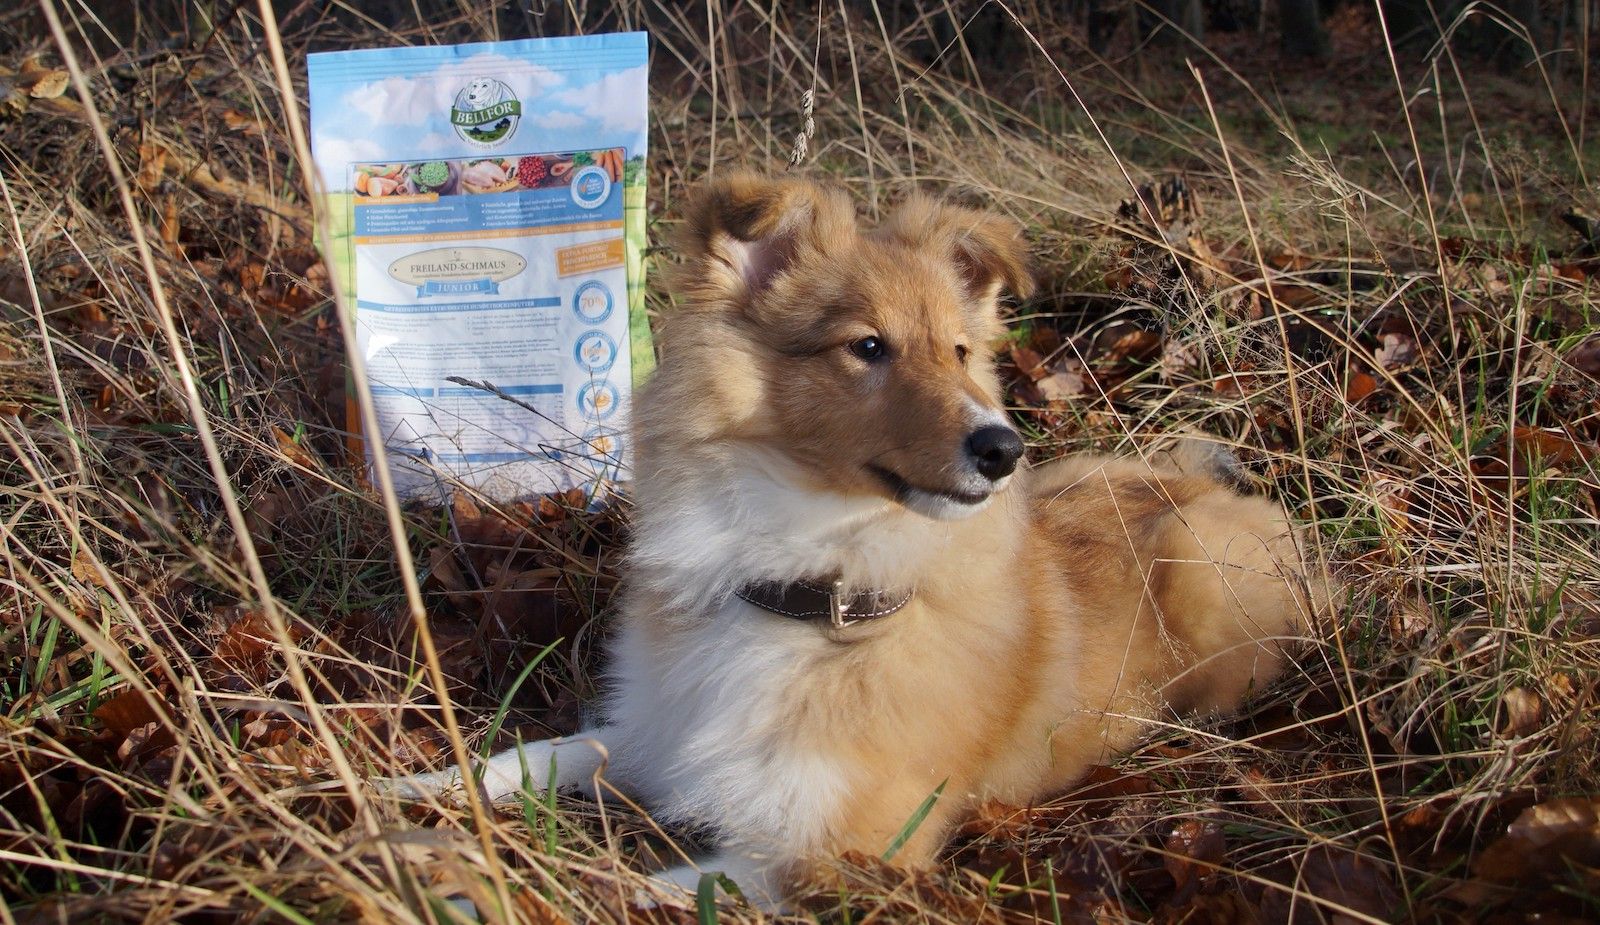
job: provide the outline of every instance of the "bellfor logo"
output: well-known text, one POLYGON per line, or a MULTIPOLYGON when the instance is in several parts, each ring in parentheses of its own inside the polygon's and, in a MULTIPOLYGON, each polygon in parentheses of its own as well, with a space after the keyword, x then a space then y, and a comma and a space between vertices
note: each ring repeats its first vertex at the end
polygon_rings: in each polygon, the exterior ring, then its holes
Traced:
POLYGON ((508 140, 516 131, 522 112, 520 102, 507 84, 494 78, 482 77, 473 80, 456 95, 449 119, 458 136, 470 143, 484 147, 494 147, 508 140))

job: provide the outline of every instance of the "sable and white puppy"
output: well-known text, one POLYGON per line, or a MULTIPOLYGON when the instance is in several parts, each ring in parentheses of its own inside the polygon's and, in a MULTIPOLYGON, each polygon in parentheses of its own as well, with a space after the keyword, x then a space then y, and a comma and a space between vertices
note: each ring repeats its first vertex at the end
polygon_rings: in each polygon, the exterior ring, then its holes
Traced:
MULTIPOLYGON (((1152 718, 1232 708, 1281 668, 1283 642, 1303 632, 1312 603, 1294 538, 1279 505, 1233 492, 1214 460, 1073 458, 1018 471, 1023 444, 1005 417, 990 348, 1000 330, 997 296, 1030 289, 1020 226, 1005 218, 913 198, 876 229, 862 228, 847 197, 808 182, 741 175, 710 183, 693 202, 679 244, 683 261, 672 283, 682 303, 664 323, 661 364, 633 410, 637 453, 632 544, 601 725, 571 739, 537 743, 494 757, 481 772, 492 798, 542 786, 554 757, 558 786, 587 785, 596 773, 643 802, 660 821, 708 831, 719 848, 697 868, 725 872, 749 894, 773 902, 840 851, 881 854, 935 789, 943 793, 894 861, 928 863, 957 821, 985 797, 1025 804, 1073 785, 1089 767, 1134 744, 1152 718)), ((409 779, 407 791, 442 792, 459 783, 455 771, 409 779)), ((699 873, 684 867, 662 877, 691 887, 699 873)))

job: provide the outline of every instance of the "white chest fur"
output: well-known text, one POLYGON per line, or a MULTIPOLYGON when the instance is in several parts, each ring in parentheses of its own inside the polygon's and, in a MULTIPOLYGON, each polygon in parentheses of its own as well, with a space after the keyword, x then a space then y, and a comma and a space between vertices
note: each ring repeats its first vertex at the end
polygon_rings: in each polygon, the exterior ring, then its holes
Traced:
POLYGON ((694 627, 673 626, 669 635, 639 620, 626 627, 612 649, 612 691, 608 705, 607 739, 614 743, 613 772, 666 822, 713 828, 721 841, 751 852, 781 845, 790 850, 818 847, 826 821, 833 818, 850 791, 849 774, 826 752, 797 739, 791 718, 799 707, 793 700, 798 681, 831 645, 816 624, 775 617, 734 597, 694 627))
POLYGON ((950 545, 951 531, 884 499, 840 496, 801 486, 783 461, 753 448, 737 461, 710 459, 692 473, 657 474, 641 481, 629 559, 630 581, 663 594, 662 605, 687 613, 715 605, 745 583, 834 575, 857 587, 897 588, 914 586, 928 561, 950 545))

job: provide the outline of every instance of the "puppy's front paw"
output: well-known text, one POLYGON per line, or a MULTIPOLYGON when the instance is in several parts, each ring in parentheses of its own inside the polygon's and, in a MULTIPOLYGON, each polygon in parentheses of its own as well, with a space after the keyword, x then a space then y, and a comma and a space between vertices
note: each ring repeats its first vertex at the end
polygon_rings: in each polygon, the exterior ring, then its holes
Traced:
POLYGON ((781 893, 767 875, 767 871, 756 858, 735 854, 722 854, 702 860, 697 864, 679 865, 659 871, 650 877, 649 888, 660 896, 662 904, 681 905, 696 905, 706 876, 714 879, 715 900, 742 899, 759 909, 772 914, 787 911, 781 900, 781 893))
POLYGON ((686 866, 660 872, 649 877, 645 885, 635 889, 631 904, 640 909, 654 909, 660 907, 668 907, 680 909, 692 909, 695 904, 695 887, 686 885, 668 877, 676 871, 687 871, 693 878, 693 884, 698 882, 699 872, 686 866))
MULTIPOLYGON (((501 759, 519 757, 514 751, 490 759, 479 767, 477 772, 483 793, 490 803, 511 802, 525 793, 537 796, 544 792, 547 773, 529 766, 525 775, 519 760, 515 766, 501 759)), ((420 801, 435 799, 457 807, 465 805, 467 800, 459 768, 450 768, 443 771, 372 781, 381 791, 403 800, 420 801)))
POLYGON ((416 802, 435 799, 454 805, 462 805, 466 799, 460 788, 460 776, 457 770, 439 772, 391 778, 372 778, 369 783, 382 794, 393 796, 401 800, 416 802))
MULTIPOLYGON (((513 801, 522 794, 541 795, 553 781, 558 789, 573 787, 592 791, 595 779, 604 765, 608 752, 602 736, 604 729, 577 736, 527 743, 497 754, 478 765, 475 772, 488 799, 495 803, 513 801)), ((465 802, 460 770, 453 767, 439 772, 375 781, 381 789, 402 799, 419 800, 438 798, 459 806, 465 802)))

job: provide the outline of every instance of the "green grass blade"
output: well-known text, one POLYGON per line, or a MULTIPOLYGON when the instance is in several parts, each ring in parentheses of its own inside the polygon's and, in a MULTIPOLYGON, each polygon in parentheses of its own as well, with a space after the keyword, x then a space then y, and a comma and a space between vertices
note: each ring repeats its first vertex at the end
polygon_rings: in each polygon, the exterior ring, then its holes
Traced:
POLYGON ((718 920, 718 914, 716 906, 716 890, 719 874, 707 872, 701 874, 698 882, 696 894, 696 902, 697 922, 701 925, 714 925, 718 920))
POLYGON ((1052 918, 1054 925, 1062 925, 1063 921, 1055 873, 1053 869, 1053 859, 1046 856, 1045 863, 1049 894, 1051 904, 1052 918))
POLYGON ((44 637, 41 643, 37 663, 36 661, 33 681, 35 690, 41 690, 44 686, 47 674, 53 662, 61 625, 58 620, 51 619, 46 622, 44 632, 44 637))
POLYGON ((543 833, 547 853, 554 854, 557 846, 557 817, 556 792, 557 756, 553 749, 549 761, 544 796, 544 822, 543 833))
POLYGON ((939 784, 922 803, 907 821, 905 825, 893 840, 882 855, 884 861, 891 860, 920 827, 940 797, 948 782, 947 778, 939 784))
POLYGON ((521 671, 502 699, 490 725, 481 750, 480 757, 486 759, 490 756, 494 741, 510 709, 510 705, 521 686, 538 666, 563 640, 559 637, 542 649, 521 671))
POLYGON ((254 885, 244 881, 239 881, 240 885, 252 896, 269 909, 280 916, 297 925, 314 925, 313 922, 280 900, 266 893, 254 885))

